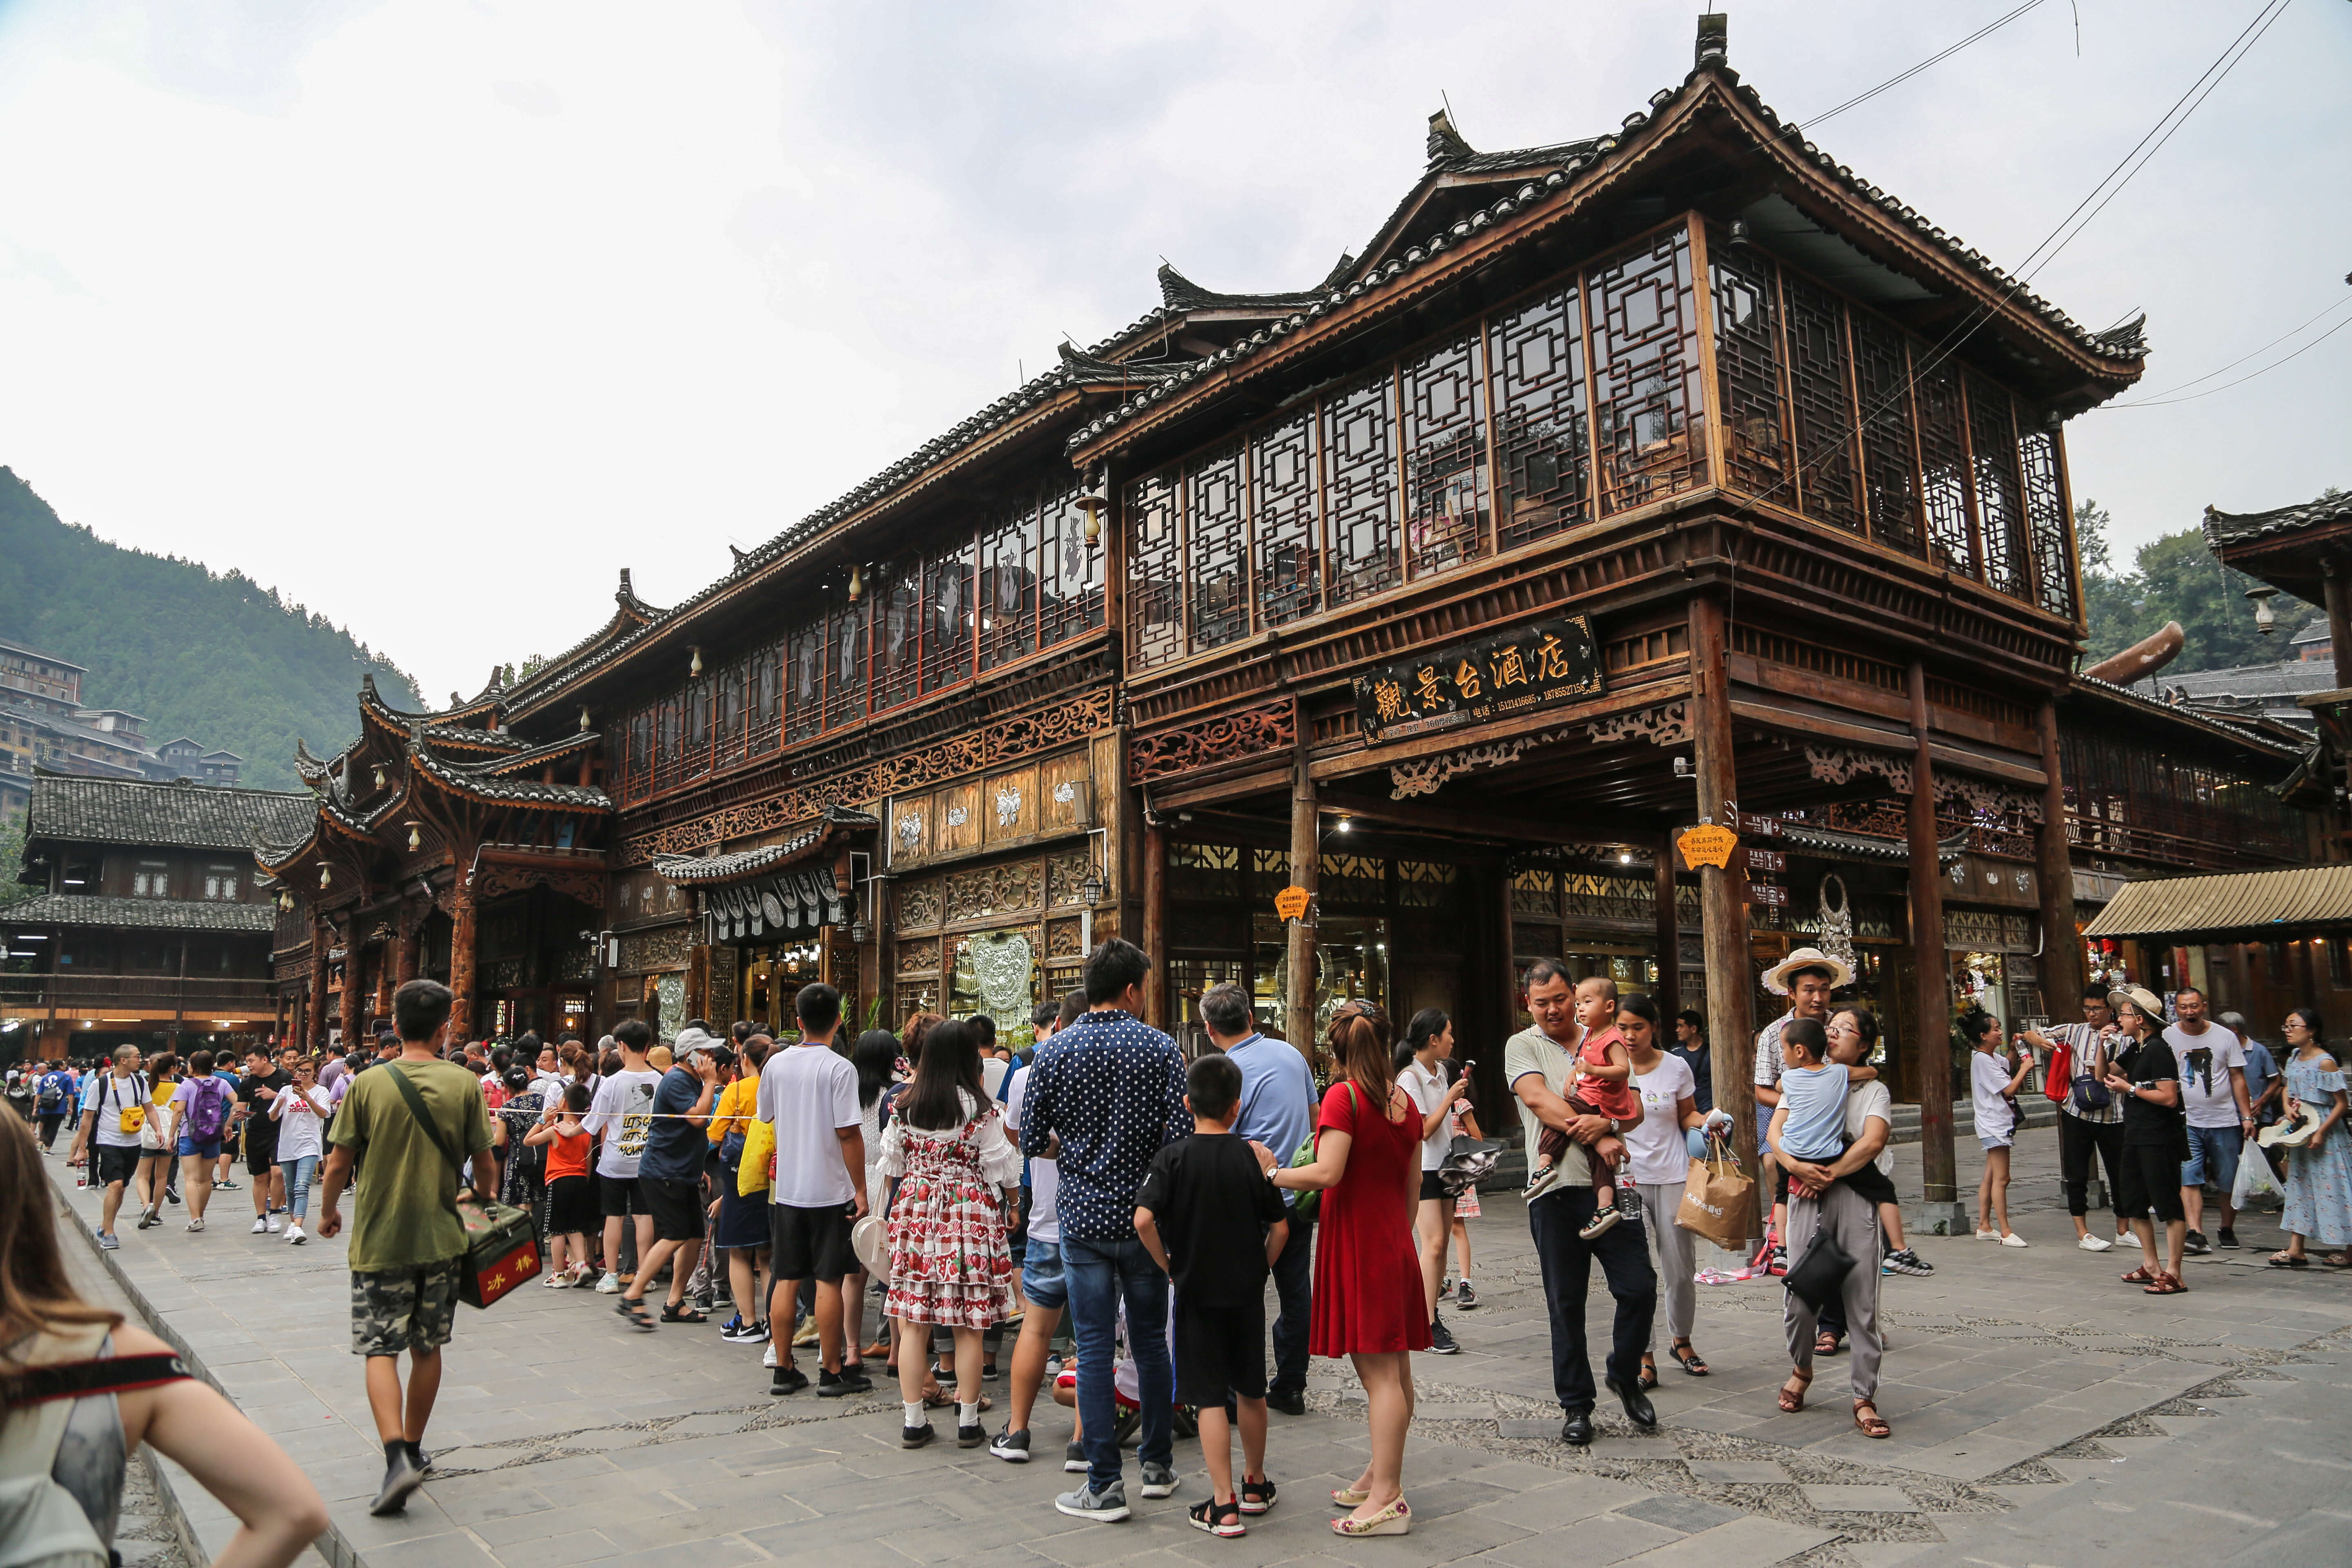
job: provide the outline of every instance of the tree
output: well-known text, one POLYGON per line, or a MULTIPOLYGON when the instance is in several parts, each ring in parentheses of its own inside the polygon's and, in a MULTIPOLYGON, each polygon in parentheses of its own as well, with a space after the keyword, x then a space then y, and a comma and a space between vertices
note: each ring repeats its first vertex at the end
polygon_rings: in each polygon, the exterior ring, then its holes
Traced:
POLYGON ((2272 601, 2276 630, 2266 637, 2255 628, 2252 605, 2243 596, 2255 580, 2221 564, 2196 527, 2161 536, 2138 548, 2130 573, 2115 571, 2108 535, 2112 517, 2094 500, 2086 499, 2076 506, 2074 516, 2086 618, 2085 663, 2095 663, 2144 638, 2169 621, 2179 621, 2185 635, 2183 651, 2169 669, 2189 672, 2278 661, 2286 657, 2286 645, 2316 611, 2305 602, 2282 593, 2272 601))
POLYGON ((37 894, 39 889, 34 886, 19 883, 16 879, 22 864, 26 839, 25 828, 21 818, 18 822, 0 826, 0 909, 37 894))

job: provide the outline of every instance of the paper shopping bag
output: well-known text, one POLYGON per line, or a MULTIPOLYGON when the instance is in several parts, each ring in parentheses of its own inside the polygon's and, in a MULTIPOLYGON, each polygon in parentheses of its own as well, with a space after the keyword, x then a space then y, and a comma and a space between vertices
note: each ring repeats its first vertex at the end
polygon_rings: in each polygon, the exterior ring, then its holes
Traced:
POLYGON ((1710 1140, 1707 1158, 1691 1160, 1684 1194, 1674 1221, 1677 1226, 1706 1238, 1727 1250, 1739 1251, 1745 1248, 1754 1202, 1754 1182, 1739 1173, 1735 1157, 1719 1140, 1710 1140))

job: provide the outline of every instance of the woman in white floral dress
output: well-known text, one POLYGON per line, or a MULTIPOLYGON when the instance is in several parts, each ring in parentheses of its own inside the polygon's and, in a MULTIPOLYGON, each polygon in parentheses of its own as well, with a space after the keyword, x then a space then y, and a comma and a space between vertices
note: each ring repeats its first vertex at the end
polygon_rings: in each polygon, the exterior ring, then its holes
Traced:
MULTIPOLYGON (((930 1324, 949 1327, 954 1337, 959 1447, 977 1447, 986 1439, 980 1419, 983 1331, 1003 1323, 1013 1305, 1006 1188, 1019 1182, 1021 1155, 984 1089, 976 1034, 966 1022, 950 1021, 929 1032, 913 1081, 898 1096, 882 1142, 881 1174, 899 1180, 888 1215, 889 1310, 897 1324, 895 1342, 903 1348, 927 1343, 930 1324)), ((898 1368, 905 1415, 902 1446, 919 1448, 933 1438, 922 1399, 924 1356, 901 1354, 898 1368)))

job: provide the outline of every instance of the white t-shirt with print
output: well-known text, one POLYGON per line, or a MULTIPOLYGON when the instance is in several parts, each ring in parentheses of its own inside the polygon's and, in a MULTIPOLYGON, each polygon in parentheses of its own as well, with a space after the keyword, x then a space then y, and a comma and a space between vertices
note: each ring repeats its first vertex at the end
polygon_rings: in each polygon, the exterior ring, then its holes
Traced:
POLYGON ((330 1090, 314 1084, 307 1092, 291 1086, 280 1091, 271 1103, 268 1114, 278 1122, 277 1160, 288 1164, 302 1157, 323 1155, 323 1120, 334 1109, 334 1098, 330 1090))
MULTIPOLYGON (((1398 1084, 1405 1090, 1423 1121, 1444 1103, 1448 1086, 1440 1070, 1423 1068, 1416 1060, 1409 1062, 1398 1076, 1398 1084)), ((1421 1142, 1421 1169, 1425 1172, 1440 1169, 1449 1152, 1452 1133, 1446 1121, 1441 1121, 1433 1132, 1421 1142)))
POLYGON ((1687 1143, 1680 1123, 1679 1100, 1696 1096, 1696 1079, 1685 1060, 1664 1052, 1657 1067, 1647 1072, 1637 1072, 1632 1080, 1642 1107, 1642 1119, 1623 1133, 1633 1179, 1640 1185, 1670 1185, 1686 1181, 1690 1162, 1687 1143))
POLYGON ((818 1208, 851 1203, 856 1193, 845 1164, 839 1130, 862 1126, 856 1070, 851 1061, 824 1044, 804 1044, 781 1048, 772 1053, 762 1069, 754 1114, 773 1125, 777 1154, 776 1176, 771 1190, 771 1202, 793 1207, 818 1208))
POLYGON ((1884 1081, 1874 1080, 1856 1085, 1849 1091, 1845 1110, 1844 1131, 1850 1144, 1861 1139, 1866 1121, 1874 1118, 1886 1123, 1891 1139, 1872 1163, 1890 1178, 1894 1172, 1895 1159, 1891 1142, 1892 1110, 1891 1092, 1884 1081))
POLYGON ((1976 1131, 1980 1135, 2011 1136, 2019 1115, 2011 1111, 2002 1095, 2013 1073, 1998 1051, 1972 1051, 1970 1071, 1976 1131))
POLYGON ((2209 1022, 2203 1033, 2191 1036, 2176 1024, 2164 1029, 2163 1037, 2172 1048, 2179 1064, 2182 1103, 2189 1126, 2203 1128, 2238 1128, 2241 1121, 2229 1068, 2244 1068, 2245 1056, 2242 1041, 2232 1030, 2209 1022), (2189 1052, 2208 1048, 2213 1053, 2209 1066, 2201 1071, 2191 1066, 2189 1052))
MULTIPOLYGON (((1058 1165, 1055 1160, 1032 1155, 1026 1163, 1032 1195, 1027 1234, 1032 1242, 1058 1246, 1061 1235, 1057 1211, 1058 1187, 1058 1165)), ((1024 1065, 1015 1069, 1006 1092, 1004 1116, 1008 1131, 1018 1141, 1021 1111, 1032 1068, 1024 1065)))
POLYGON ((650 1068, 623 1071, 601 1081, 583 1125, 589 1132, 604 1134, 596 1168, 600 1174, 618 1180, 635 1180, 650 1134, 652 1102, 662 1074, 650 1068))

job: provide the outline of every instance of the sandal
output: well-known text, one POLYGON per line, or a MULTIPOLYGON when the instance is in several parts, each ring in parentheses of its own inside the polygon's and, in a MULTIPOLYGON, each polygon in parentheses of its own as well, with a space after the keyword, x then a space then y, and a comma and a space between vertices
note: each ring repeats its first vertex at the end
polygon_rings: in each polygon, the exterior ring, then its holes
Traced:
POLYGON ((1831 1331, 1822 1330, 1817 1332, 1814 1349, 1817 1356, 1833 1355, 1839 1352, 1843 1344, 1841 1338, 1831 1331))
POLYGON ((2159 1270, 2154 1281, 2144 1287, 2144 1292, 2152 1295, 2167 1295, 2185 1292, 2187 1288, 2182 1280, 2168 1271, 2159 1270))
POLYGON ((1855 1424, 1865 1436, 1875 1439, 1888 1438, 1891 1435, 1891 1426, 1878 1415, 1874 1402, 1866 1399, 1854 1399, 1853 1404, 1853 1416, 1855 1424), (1866 1416, 1863 1414, 1866 1409, 1871 1413, 1866 1416))
POLYGON ((1213 1496, 1187 1510, 1187 1518, 1193 1527, 1223 1538, 1234 1538, 1246 1534, 1237 1501, 1218 1502, 1213 1496))
POLYGON ((1797 1385, 1793 1390, 1785 1384, 1778 1393, 1779 1408, 1785 1413, 1797 1413, 1804 1409, 1804 1398, 1814 1375, 1811 1369, 1792 1369, 1790 1380, 1797 1385))
POLYGON ((2340 1251, 2336 1253, 2323 1255, 2320 1260, 2325 1266, 2340 1269, 2352 1268, 2352 1251, 2340 1251))
POLYGON ((642 1331, 654 1331, 656 1325, 653 1317, 648 1313, 641 1298, 634 1300, 624 1296, 616 1302, 615 1312, 633 1327, 642 1331))
POLYGON ((1676 1341, 1670 1347, 1670 1353, 1688 1375, 1704 1377, 1709 1373, 1709 1365, 1697 1354, 1689 1341, 1676 1341))
POLYGON ((2270 1256, 2268 1262, 2271 1267, 2285 1268, 2304 1268, 2309 1266, 2310 1260, 2307 1256, 2299 1256, 2282 1251, 2270 1256))
POLYGON ((2154 1282, 2158 1277, 2161 1271, 2149 1269, 2145 1264, 2119 1277, 2122 1283, 2148 1284, 2154 1282))
POLYGON ((660 1313, 660 1321, 668 1323, 698 1324, 708 1321, 707 1314, 684 1302, 676 1305, 665 1304, 660 1313))
POLYGON ((1265 1514, 1271 1510, 1276 1500, 1276 1489, 1270 1478, 1253 1481, 1244 1478, 1238 1487, 1238 1506, 1242 1514, 1254 1516, 1265 1514))
POLYGON ((1368 1519, 1359 1520, 1347 1516, 1331 1521, 1331 1527, 1336 1534, 1351 1538, 1379 1535, 1402 1535, 1410 1532, 1411 1510, 1406 1500, 1401 1495, 1391 1505, 1368 1519))
POLYGON ((1644 1352, 1639 1375, 1636 1381, 1636 1389, 1644 1392, 1660 1386, 1654 1353, 1644 1352))
MULTIPOLYGON (((928 1409, 944 1409, 958 1403, 952 1394, 937 1386, 924 1390, 923 1402, 928 1409)), ((978 1402, 978 1409, 984 1413, 994 1408, 992 1399, 983 1392, 978 1402)))

